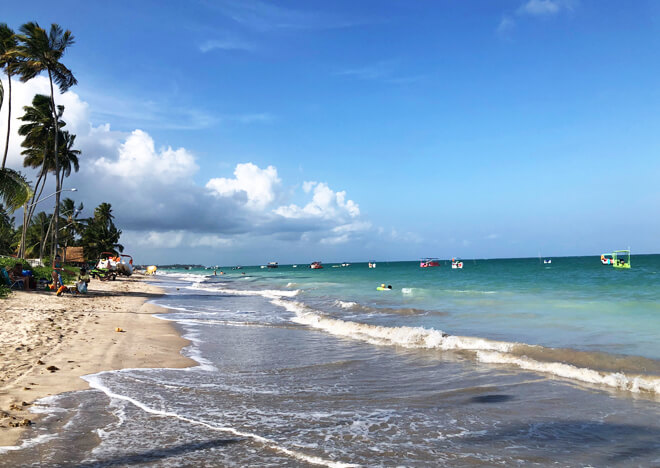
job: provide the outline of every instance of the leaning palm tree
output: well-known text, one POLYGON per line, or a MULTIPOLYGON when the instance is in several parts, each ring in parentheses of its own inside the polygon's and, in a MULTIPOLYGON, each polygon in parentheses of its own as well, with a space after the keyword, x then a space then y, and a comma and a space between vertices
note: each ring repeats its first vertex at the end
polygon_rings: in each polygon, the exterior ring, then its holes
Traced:
MULTIPOLYGON (((47 177, 49 172, 55 172, 55 158, 53 152, 53 142, 55 133, 53 125, 51 99, 47 96, 38 94, 33 97, 32 106, 24 106, 24 115, 19 119, 26 123, 19 127, 19 135, 24 137, 21 146, 25 148, 21 154, 25 156, 23 166, 39 169, 39 175, 35 184, 34 191, 30 204, 24 211, 23 227, 21 231, 21 246, 26 245, 25 238, 29 223, 46 184, 47 177)), ((58 106, 56 114, 58 117, 57 124, 60 129, 66 125, 65 121, 59 120, 64 110, 64 106, 58 106)), ((24 253, 21 248, 20 254, 24 253)))
POLYGON ((49 76, 53 122, 55 129, 55 135, 53 144, 55 160, 56 188, 54 216, 55 220, 53 248, 53 256, 57 252, 59 208, 61 191, 59 173, 60 169, 59 164, 58 138, 59 134, 58 119, 54 97, 53 80, 58 85, 60 92, 64 92, 77 83, 73 73, 60 61, 67 48, 74 43, 74 38, 70 30, 64 31, 58 24, 52 24, 48 33, 35 22, 30 22, 21 26, 19 39, 21 43, 17 49, 19 60, 18 70, 22 81, 26 81, 45 71, 49 76))
POLYGON ((79 157, 81 151, 73 148, 75 143, 76 135, 70 134, 68 131, 60 132, 59 140, 63 143, 59 148, 59 156, 61 169, 60 174, 60 188, 62 185, 65 177, 69 177, 72 171, 77 172, 79 171, 79 157))
MULTIPOLYGON (((4 69, 7 76, 8 85, 7 96, 8 115, 5 145, 1 168, 4 170, 8 153, 9 140, 10 136, 11 116, 11 96, 12 92, 11 83, 11 77, 15 70, 18 62, 16 54, 17 40, 16 36, 13 30, 4 23, 0 23, 0 69, 4 69)), ((0 108, 2 105, 2 92, 0 92, 0 108)), ((0 91, 2 91, 2 85, 0 82, 0 91)))

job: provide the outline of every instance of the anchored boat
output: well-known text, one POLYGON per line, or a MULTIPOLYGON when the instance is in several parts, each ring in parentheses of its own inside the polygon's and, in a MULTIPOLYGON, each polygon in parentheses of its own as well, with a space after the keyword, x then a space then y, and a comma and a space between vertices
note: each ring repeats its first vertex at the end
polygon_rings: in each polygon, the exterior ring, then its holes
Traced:
POLYGON ((604 265, 613 265, 613 254, 611 253, 605 253, 601 255, 601 263, 604 265))
POLYGON ((463 267, 463 262, 454 258, 452 258, 452 269, 462 269, 463 267))
POLYGON ((439 267, 440 265, 439 260, 436 258, 423 258, 420 262, 420 268, 439 267))
POLYGON ((613 261, 612 265, 614 268, 625 269, 631 269, 630 254, 630 250, 618 250, 613 252, 612 253, 612 261, 613 261))

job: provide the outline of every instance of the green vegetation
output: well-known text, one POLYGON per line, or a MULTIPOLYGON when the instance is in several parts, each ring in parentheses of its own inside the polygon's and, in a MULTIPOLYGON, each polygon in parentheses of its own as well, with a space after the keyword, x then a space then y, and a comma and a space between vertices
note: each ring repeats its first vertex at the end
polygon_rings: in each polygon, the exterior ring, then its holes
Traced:
MULTIPOLYGON (((7 76, 7 89, 0 87, 0 106, 8 106, 7 137, 5 142, 0 173, 0 257, 0 265, 11 267, 22 258, 37 258, 50 266, 54 254, 70 246, 83 246, 87 261, 97 259, 101 252, 123 252, 123 246, 118 242, 122 231, 114 225, 111 204, 101 203, 90 218, 79 217, 84 205, 68 198, 60 200, 63 185, 66 177, 79 170, 81 154, 75 147, 76 136, 66 131, 65 108, 55 103, 54 85, 63 93, 78 82, 73 74, 62 62, 63 53, 75 42, 72 33, 53 23, 48 31, 35 22, 28 22, 20 27, 18 35, 6 24, 0 22, 0 68, 7 76), (5 167, 9 143, 11 116, 11 78, 16 75, 24 83, 43 73, 47 74, 50 85, 50 95, 35 94, 31 105, 23 108, 22 123, 18 132, 23 139, 21 143, 24 167, 36 170, 36 180, 30 181, 16 169, 5 167), (52 196, 56 197, 52 213, 36 210, 38 204, 52 196), (42 197, 50 174, 55 178, 56 192, 42 197), (19 208, 23 208, 22 223, 18 226, 12 214, 19 208)), ((37 278, 50 279, 52 269, 48 267, 31 268, 37 278)), ((71 282, 75 277, 64 273, 63 280, 71 282)), ((6 296, 7 288, 0 288, 0 297, 6 296)), ((77 268, 65 266, 69 270, 77 273, 77 268)))

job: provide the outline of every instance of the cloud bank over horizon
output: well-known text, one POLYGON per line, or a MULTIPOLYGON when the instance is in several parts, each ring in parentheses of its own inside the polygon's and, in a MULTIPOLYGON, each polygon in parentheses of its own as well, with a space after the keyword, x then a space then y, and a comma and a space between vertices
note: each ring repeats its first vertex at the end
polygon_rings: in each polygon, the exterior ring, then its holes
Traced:
MULTIPOLYGON (((80 151, 80 171, 65 180, 65 187, 76 187, 78 191, 73 198, 84 203, 86 208, 84 215, 89 216, 95 206, 104 201, 111 202, 117 225, 124 231, 121 241, 128 249, 225 248, 250 245, 249 238, 293 242, 340 244, 359 239, 372 229, 371 223, 361 217, 358 203, 348 198, 346 191, 334 191, 326 182, 304 181, 287 184, 280 178, 276 167, 272 165, 262 168, 252 162, 237 163, 232 175, 209 176, 204 186, 195 182, 199 169, 195 155, 185 148, 159 147, 150 134, 142 128, 127 132, 112 131, 110 124, 92 125, 89 106, 72 90, 56 97, 56 104, 65 106, 63 118, 67 124, 66 129, 77 136, 76 145, 80 151), (296 205, 291 198, 303 201, 296 205), (293 190, 294 186, 301 186, 303 190, 293 190)), ((8 166, 25 172, 32 178, 34 170, 23 168, 18 129, 22 123, 19 118, 23 113, 23 106, 30 105, 34 94, 49 94, 49 83, 45 77, 38 77, 27 83, 13 82, 12 125, 8 166)), ((6 106, 3 106, 0 118, 6 121, 6 106)), ((0 136, 4 142, 4 125, 0 136)), ((45 201, 43 209, 49 209, 45 201)))

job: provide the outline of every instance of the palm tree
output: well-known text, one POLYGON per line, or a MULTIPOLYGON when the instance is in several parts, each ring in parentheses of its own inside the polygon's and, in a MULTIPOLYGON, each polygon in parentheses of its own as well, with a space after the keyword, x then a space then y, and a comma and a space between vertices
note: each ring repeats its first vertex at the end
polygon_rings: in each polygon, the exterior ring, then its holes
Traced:
POLYGON ((122 231, 114 225, 111 205, 108 203, 102 203, 94 210, 94 216, 87 221, 87 226, 82 237, 82 243, 86 253, 91 258, 98 257, 101 253, 106 251, 123 252, 124 246, 118 243, 122 231))
POLYGON ((79 161, 78 157, 81 153, 81 151, 73 148, 75 143, 76 135, 71 134, 67 131, 60 132, 59 138, 63 143, 59 148, 59 158, 61 162, 60 187, 62 187, 64 178, 70 176, 72 168, 74 172, 79 172, 79 161))
POLYGON ((0 169, 0 200, 11 213, 25 204, 29 199, 32 193, 31 189, 28 182, 22 174, 9 168, 0 169))
POLYGON ((59 163, 58 138, 59 134, 58 119, 54 97, 53 80, 58 85, 60 92, 64 92, 77 83, 73 73, 60 61, 67 48, 74 43, 74 38, 70 30, 64 31, 59 25, 52 23, 49 34, 35 22, 29 22, 20 27, 21 34, 19 38, 22 44, 18 47, 19 65, 19 72, 24 82, 46 71, 48 75, 50 84, 52 113, 55 130, 54 135, 53 153, 55 157, 56 188, 54 217, 55 221, 53 249, 53 256, 57 252, 59 208, 61 191, 59 174, 60 170, 59 163))
MULTIPOLYGON (((16 55, 17 39, 13 30, 4 23, 0 23, 0 69, 4 69, 8 80, 8 112, 7 129, 4 153, 1 168, 4 170, 8 153, 9 140, 10 136, 11 116, 11 77, 15 70, 18 62, 16 55)), ((0 82, 0 108, 2 105, 2 85, 0 82)))
MULTIPOLYGON (((21 145, 26 149, 21 152, 25 156, 23 167, 41 168, 34 190, 30 206, 24 211, 23 228, 21 232, 21 246, 25 245, 25 238, 27 229, 37 204, 45 187, 48 172, 55 172, 55 160, 52 143, 54 139, 55 132, 53 126, 51 101, 48 96, 38 94, 33 97, 32 106, 24 106, 24 115, 19 119, 26 123, 19 127, 19 135, 25 137, 21 145)), ((58 127, 62 128, 67 124, 60 119, 65 108, 61 105, 57 107, 58 127)), ((22 246, 19 251, 19 255, 24 254, 22 246)))

